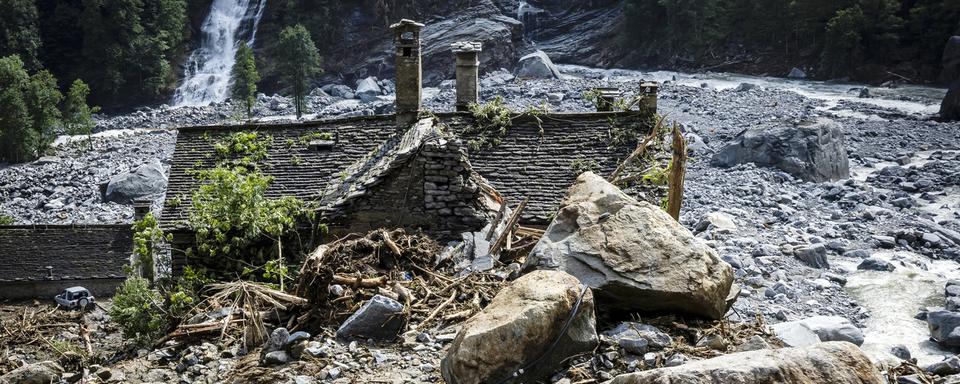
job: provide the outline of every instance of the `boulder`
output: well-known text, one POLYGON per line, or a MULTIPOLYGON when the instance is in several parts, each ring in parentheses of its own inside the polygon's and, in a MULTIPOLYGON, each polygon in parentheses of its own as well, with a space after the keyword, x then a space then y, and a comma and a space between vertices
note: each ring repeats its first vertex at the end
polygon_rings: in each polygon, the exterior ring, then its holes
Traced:
POLYGON ((939 113, 942 120, 951 121, 960 120, 960 80, 959 80, 950 85, 947 93, 942 101, 939 113))
POLYGON ((864 341, 864 336, 862 331, 846 318, 838 316, 815 316, 798 321, 798 322, 812 331, 818 336, 821 341, 846 341, 854 344, 858 346, 862 345, 864 341))
POLYGON ((808 76, 807 75, 804 71, 798 68, 794 67, 793 67, 788 74, 787 77, 791 79, 804 79, 808 76))
POLYGON ((463 324, 441 364, 441 374, 448 384, 500 383, 509 378, 511 383, 536 382, 548 378, 564 360, 576 355, 593 351, 599 344, 595 329, 594 302, 591 290, 567 273, 556 271, 535 271, 519 278, 498 293, 487 307, 463 324), (569 320, 569 326, 564 333, 560 333, 569 320))
POLYGON ((382 91, 375 77, 368 77, 357 82, 357 87, 355 93, 356 97, 360 98, 364 102, 371 102, 376 100, 382 93, 382 91))
POLYGON ((827 251, 825 245, 817 243, 809 245, 801 246, 794 249, 794 253, 795 257, 810 267, 815 268, 825 269, 829 268, 829 263, 827 257, 827 251))
POLYGON ((614 328, 603 333, 604 336, 615 342, 627 352, 637 355, 642 355, 649 350, 661 350, 671 346, 673 342, 672 338, 667 334, 654 326, 650 325, 633 322, 623 322, 614 328))
POLYGON ((854 345, 842 342, 829 342, 801 348, 768 349, 735 353, 705 360, 690 362, 677 367, 663 368, 617 376, 610 384, 651 384, 656 383, 669 384, 770 384, 780 383, 803 384, 881 384, 885 382, 867 356, 854 345))
POLYGON ((568 192, 557 215, 526 260, 525 268, 562 270, 579 278, 581 282, 595 289, 598 301, 609 309, 642 312, 659 312, 680 313, 712 319, 720 319, 728 309, 733 277, 733 268, 717 256, 716 252, 658 207, 632 198, 604 179, 590 172, 580 175, 568 192))
POLYGON ((371 339, 379 341, 390 341, 396 339, 408 321, 402 304, 386 296, 376 295, 365 303, 362 307, 341 324, 336 333, 337 337, 343 339, 371 339))
POLYGON ((819 182, 849 178, 849 165, 846 150, 844 146, 844 134, 840 125, 830 120, 822 118, 812 122, 808 122, 795 126, 766 126, 750 128, 742 132, 712 157, 712 164, 721 167, 730 167, 744 163, 754 163, 759 166, 773 166, 804 180, 819 182))
POLYGON ((128 204, 138 199, 145 198, 156 197, 162 194, 166 190, 167 180, 164 169, 159 159, 153 159, 152 161, 139 167, 135 171, 120 174, 110 179, 106 187, 104 196, 104 200, 110 202, 116 202, 122 204, 128 204))
POLYGON ((932 339, 941 345, 947 347, 960 347, 960 312, 955 312, 941 310, 928 312, 926 320, 932 339))
POLYGON ((873 257, 869 257, 871 258, 864 259, 857 267, 858 270, 864 270, 893 272, 896 268, 893 264, 885 260, 873 257))
POLYGON ((951 36, 948 40, 944 47, 942 58, 943 69, 940 77, 940 81, 945 84, 950 84, 960 80, 960 36, 951 36))
POLYGON ((59 383, 64 370, 60 365, 52 361, 46 361, 37 363, 25 365, 0 376, 0 383, 35 384, 40 384, 59 383))
POLYGON ((771 328, 776 336, 786 345, 790 347, 804 347, 820 343, 821 341, 818 335, 806 325, 800 322, 785 322, 774 324, 771 328))
POLYGON ((544 51, 539 50, 521 58, 519 62, 519 67, 517 71, 517 76, 521 78, 546 79, 559 79, 561 76, 559 70, 544 51))
POLYGON ((755 84, 749 83, 741 83, 733 90, 736 92, 744 92, 752 90, 757 88, 759 87, 755 84))

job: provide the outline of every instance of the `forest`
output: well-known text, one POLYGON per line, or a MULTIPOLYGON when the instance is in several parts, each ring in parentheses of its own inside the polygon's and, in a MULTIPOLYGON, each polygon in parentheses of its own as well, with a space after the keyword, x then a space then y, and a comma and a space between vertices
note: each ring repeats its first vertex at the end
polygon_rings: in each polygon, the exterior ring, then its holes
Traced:
MULTIPOLYGON (((821 79, 849 79, 871 82, 896 76, 899 80, 922 83, 936 82, 940 67, 940 58, 945 40, 960 31, 960 0, 841 0, 624 0, 624 10, 616 43, 627 57, 619 63, 640 67, 674 66, 703 67, 734 71, 759 72, 775 63, 801 67, 813 77, 821 79)), ((177 84, 196 29, 207 10, 209 0, 0 0, 0 57, 18 54, 28 71, 49 70, 63 91, 77 78, 91 85, 91 101, 106 108, 129 107, 166 101, 177 84)), ((281 28, 298 23, 303 24, 318 43, 336 37, 344 24, 351 22, 349 3, 325 0, 288 0, 268 5, 269 20, 276 24, 262 27, 263 41, 275 41, 281 28)), ((278 65, 264 58, 277 56, 273 44, 265 44, 254 48, 265 80, 275 78, 278 65)), ((405 6, 378 1, 372 14, 394 15, 402 12, 405 6)), ((325 55, 325 45, 317 46, 321 55, 325 55)))

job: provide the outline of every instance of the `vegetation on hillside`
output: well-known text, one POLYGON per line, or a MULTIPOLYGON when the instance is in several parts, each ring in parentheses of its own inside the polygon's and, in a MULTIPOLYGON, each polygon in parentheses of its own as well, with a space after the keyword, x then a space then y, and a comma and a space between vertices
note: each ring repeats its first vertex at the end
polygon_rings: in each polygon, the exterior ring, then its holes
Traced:
POLYGON ((284 76, 285 85, 289 87, 293 98, 298 120, 306 108, 306 96, 309 92, 310 81, 312 77, 321 73, 319 53, 308 31, 303 25, 298 24, 294 26, 285 28, 280 34, 279 45, 280 53, 278 57, 279 65, 284 76))
POLYGON ((806 65, 817 68, 814 75, 825 78, 851 77, 869 80, 891 75, 886 71, 892 70, 915 76, 914 80, 933 80, 939 71, 943 45, 949 36, 960 33, 960 6, 953 0, 916 1, 876 0, 848 0, 836 1, 814 0, 627 0, 621 46, 638 54, 639 61, 687 64, 724 61, 728 58, 743 55, 793 62, 796 67, 806 65))

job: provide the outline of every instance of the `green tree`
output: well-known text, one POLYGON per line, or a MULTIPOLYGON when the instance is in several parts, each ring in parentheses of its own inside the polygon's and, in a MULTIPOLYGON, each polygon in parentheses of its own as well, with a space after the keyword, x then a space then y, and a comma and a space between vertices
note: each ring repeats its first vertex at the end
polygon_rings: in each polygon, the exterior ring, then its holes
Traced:
POLYGON ((125 338, 133 340, 142 345, 146 345, 162 336, 167 324, 162 306, 163 298, 161 294, 151 289, 147 280, 139 277, 130 277, 117 290, 113 298, 113 302, 109 312, 111 319, 119 325, 125 338))
POLYGON ((0 58, 0 160, 12 162, 23 162, 34 158, 37 139, 35 132, 31 127, 32 121, 28 108, 25 92, 30 84, 30 79, 18 54, 0 58))
POLYGON ((0 5, 0 57, 8 56, 14 54, 18 54, 28 67, 34 69, 39 68, 38 52, 41 45, 41 40, 38 25, 38 13, 34 0, 1 0, 0 5))
POLYGON ((56 138, 57 130, 60 126, 61 113, 58 108, 64 97, 59 90, 56 79, 49 71, 41 70, 30 77, 30 82, 26 92, 28 111, 31 117, 31 127, 36 135, 36 139, 34 152, 38 155, 42 155, 56 138))
POLYGON ((318 51, 307 30, 303 25, 298 24, 284 29, 280 32, 279 47, 279 62, 280 72, 285 75, 287 85, 292 89, 297 118, 301 117, 306 107, 305 99, 312 76, 320 74, 320 59, 318 51))
POLYGON ((822 54, 821 66, 825 73, 834 76, 845 74, 852 70, 854 65, 862 60, 862 45, 863 31, 866 19, 861 8, 857 5, 840 11, 826 24, 826 42, 822 54))
POLYGON ((91 137, 95 122, 93 121, 92 114, 98 112, 99 108, 95 106, 90 108, 87 103, 87 98, 90 92, 89 86, 80 79, 76 79, 71 85, 65 100, 63 112, 63 124, 68 134, 75 135, 79 135, 83 134, 88 136, 88 142, 92 145, 91 137))
POLYGON ((232 79, 231 94, 233 98, 242 102, 245 108, 245 111, 248 118, 252 117, 252 109, 256 99, 257 86, 256 84, 260 79, 256 66, 252 49, 245 44, 241 44, 235 56, 235 63, 232 69, 232 79))

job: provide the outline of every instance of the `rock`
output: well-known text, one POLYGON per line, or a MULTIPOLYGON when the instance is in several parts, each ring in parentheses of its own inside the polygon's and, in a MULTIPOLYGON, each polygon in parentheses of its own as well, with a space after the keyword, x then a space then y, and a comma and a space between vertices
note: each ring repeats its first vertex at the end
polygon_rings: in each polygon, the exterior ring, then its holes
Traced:
POLYGON ((329 89, 324 90, 332 96, 346 99, 354 99, 355 95, 352 90, 348 86, 340 84, 335 84, 323 87, 325 88, 329 87, 329 89))
POLYGON ((947 93, 941 103, 939 114, 941 119, 947 121, 953 121, 960 120, 960 80, 958 80, 949 86, 947 93))
POLYGON ((792 321, 775 324, 771 327, 775 335, 788 346, 793 347, 804 347, 820 343, 821 341, 818 335, 804 323, 797 321, 792 321))
POLYGON ((946 84, 950 84, 960 79, 960 36, 951 36, 948 40, 944 47, 942 58, 943 69, 940 76, 940 82, 946 84))
POLYGON ((726 313, 733 280, 733 271, 730 265, 720 260, 715 251, 698 239, 658 207, 632 198, 602 178, 590 172, 580 175, 568 192, 557 215, 526 260, 524 268, 557 269, 570 273, 595 290, 598 301, 609 308, 632 311, 681 313, 718 320, 726 313))
POLYGON ((275 351, 267 353, 264 357, 263 360, 264 365, 277 365, 284 364, 290 361, 291 359, 289 355, 286 351, 275 351))
POLYGON ((737 227, 733 220, 733 218, 726 214, 721 212, 711 212, 706 215, 704 219, 700 221, 696 227, 697 232, 702 232, 708 229, 713 228, 720 231, 734 231, 737 227))
POLYGON ((857 267, 858 270, 862 270, 883 271, 890 272, 894 271, 896 267, 891 263, 881 259, 873 257, 869 257, 871 258, 864 259, 857 267))
POLYGON ((465 322, 457 336, 452 342, 441 364, 441 374, 448 384, 496 383, 509 377, 519 369, 539 358, 544 353, 548 353, 529 369, 517 375, 511 382, 533 382, 548 378, 565 359, 583 353, 593 351, 599 343, 595 328, 593 293, 574 277, 560 271, 534 271, 516 280, 497 294, 488 306, 477 315, 465 322), (565 334, 558 334, 572 314, 573 319, 565 334), (556 340, 560 340, 552 350, 547 350, 556 340), (578 308, 576 303, 583 294, 578 308))
POLYGON ((744 92, 752 90, 757 88, 757 85, 750 83, 740 83, 734 90, 734 91, 739 92, 744 92))
POLYGON ((826 247, 822 244, 814 244, 810 245, 807 245, 795 248, 794 253, 795 257, 807 265, 813 268, 828 269, 829 265, 826 252, 826 247))
POLYGON ((521 58, 519 62, 519 67, 516 73, 517 77, 523 78, 544 79, 560 79, 561 75, 559 70, 544 51, 539 50, 521 58))
POLYGON ((358 81, 355 93, 356 97, 358 97, 364 102, 371 102, 376 100, 377 96, 381 96, 382 91, 375 77, 368 77, 359 81, 358 81))
POLYGON ((741 352, 752 351, 765 349, 769 349, 770 347, 769 343, 762 337, 758 335, 754 335, 744 343, 737 347, 736 351, 741 352))
POLYGON ((951 375, 960 373, 960 356, 953 356, 929 365, 923 368, 924 371, 930 373, 941 376, 951 375))
POLYGON ((350 339, 356 338, 365 339, 372 339, 380 341, 390 341, 396 339, 406 324, 407 320, 403 304, 385 296, 376 295, 365 303, 360 309, 343 322, 336 332, 337 338, 350 339))
POLYGON ((712 158, 712 164, 721 167, 730 167, 744 163, 754 163, 759 166, 773 166, 804 180, 819 182, 849 178, 849 165, 846 150, 844 146, 844 134, 840 125, 830 120, 821 118, 815 121, 793 126, 774 125, 750 128, 742 132, 732 141, 719 150, 712 158))
POLYGON ((311 334, 303 331, 298 331, 288 336, 283 346, 289 346, 295 343, 302 341, 306 341, 310 339, 311 334))
POLYGON ((59 383, 64 370, 60 365, 52 361, 44 361, 25 365, 0 376, 0 383, 33 384, 40 384, 59 383))
POLYGON ((872 96, 869 88, 864 87, 866 88, 863 88, 859 91, 858 98, 871 98, 872 96))
POLYGON ((848 319, 838 316, 815 316, 798 321, 802 324, 815 333, 821 341, 846 341, 854 344, 858 346, 862 345, 864 341, 864 336, 862 331, 851 323, 848 319))
POLYGON ((937 311, 932 311, 928 312, 926 319, 932 338, 941 345, 947 347, 960 347, 960 312, 955 312, 941 310, 937 311))
MULTIPOLYGON (((623 322, 614 328, 605 332, 604 335, 617 343, 625 349, 629 348, 624 344, 637 345, 643 344, 647 348, 658 351, 671 346, 673 342, 672 338, 666 333, 654 326, 635 322, 623 322)), ((640 353, 630 352, 638 355, 642 355, 646 352, 640 353)))
POLYGON ((280 327, 273 330, 263 346, 261 353, 261 357, 268 353, 276 351, 283 350, 285 347, 290 335, 287 329, 282 327, 280 327))
POLYGON ((890 353, 894 356, 902 360, 907 361, 911 360, 911 353, 907 347, 903 345, 897 345, 890 348, 890 353))
POLYGON ((805 72, 799 68, 793 67, 790 71, 787 77, 791 79, 805 79, 807 76, 805 72))
POLYGON ((754 384, 781 383, 804 384, 826 383, 839 384, 880 384, 885 383, 867 356, 852 344, 840 342, 827 342, 803 348, 768 349, 730 354, 710 359, 690 362, 678 367, 662 368, 617 376, 610 384, 639 384, 658 383, 681 384, 754 384))
POLYGON ((148 163, 141 166, 132 172, 124 173, 115 176, 109 180, 104 197, 104 201, 125 204, 132 203, 135 199, 157 197, 165 191, 167 183, 164 169, 159 160, 160 159, 154 159, 148 163))

